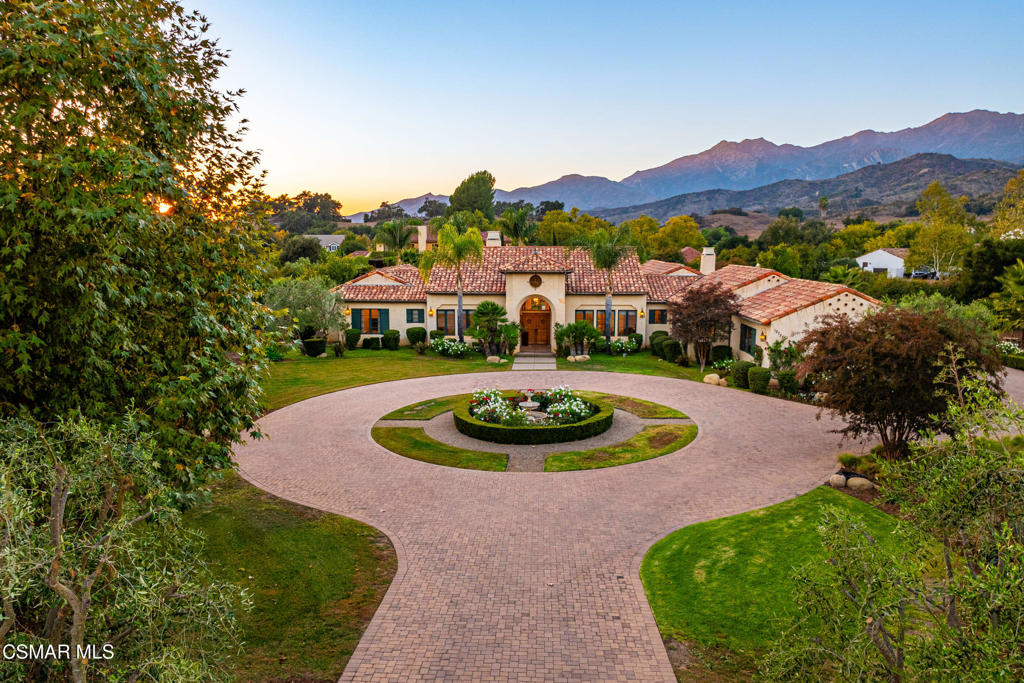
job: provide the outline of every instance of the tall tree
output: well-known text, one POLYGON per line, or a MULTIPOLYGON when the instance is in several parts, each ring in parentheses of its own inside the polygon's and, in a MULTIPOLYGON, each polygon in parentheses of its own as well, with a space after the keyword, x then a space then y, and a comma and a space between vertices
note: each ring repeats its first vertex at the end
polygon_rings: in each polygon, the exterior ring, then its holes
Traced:
POLYGON ((449 201, 448 214, 460 211, 480 211, 489 221, 494 219, 494 190, 495 180, 492 174, 485 170, 472 174, 461 183, 452 194, 449 201))
POLYGON ((630 244, 630 233, 628 228, 621 226, 616 227, 598 228, 573 239, 570 243, 571 247, 582 248, 587 252, 595 267, 604 274, 605 288, 605 327, 604 332, 609 351, 612 333, 613 273, 615 269, 627 256, 634 247, 630 244))
POLYGON ((418 213, 429 219, 435 217, 444 215, 447 208, 445 203, 435 199, 431 198, 424 201, 423 205, 418 209, 418 213))
POLYGON ((1024 169, 1020 169, 1016 176, 1008 181, 1004 189, 1004 194, 997 206, 992 221, 992 231, 994 235, 1002 239, 1019 239, 1024 238, 1024 169))
POLYGON ((702 372, 710 356, 711 350, 716 341, 728 338, 733 326, 732 318, 739 312, 738 297, 730 290, 719 283, 703 284, 699 282, 685 290, 671 302, 669 318, 671 334, 682 345, 684 355, 690 342, 694 345, 694 351, 702 372))
POLYGON ((699 249, 705 245, 706 241, 696 221, 689 215, 671 217, 652 237, 652 247, 658 257, 675 260, 680 259, 680 251, 687 246, 699 249))
POLYGON ((821 196, 818 200, 819 216, 823 221, 826 216, 829 204, 829 200, 826 196, 821 196))
POLYGON ((926 266, 941 276, 950 274, 958 271, 964 254, 971 246, 973 238, 968 228, 969 217, 964 207, 965 198, 954 198, 935 180, 923 193, 916 205, 921 216, 922 227, 911 244, 907 264, 912 267, 926 266))
POLYGON ((460 232, 457 227, 451 224, 445 224, 438 233, 438 241, 435 249, 425 252, 420 259, 419 268, 426 279, 435 266, 454 270, 456 279, 457 307, 456 330, 459 341, 463 341, 464 336, 463 313, 463 301, 464 269, 467 264, 477 264, 481 262, 483 254, 483 243, 480 231, 471 228, 464 232, 460 232))
POLYGON ((530 211, 524 207, 522 208, 509 208, 497 219, 496 223, 499 227, 502 233, 517 245, 525 245, 529 234, 535 229, 535 225, 530 222, 530 211))
POLYGON ((401 252, 411 245, 417 229, 409 225, 405 219, 395 219, 378 225, 374 238, 375 243, 383 245, 387 251, 396 255, 398 265, 402 263, 401 252))
POLYGON ((290 235, 284 239, 279 257, 279 261, 282 265, 286 263, 294 262, 304 258, 312 263, 316 263, 319 260, 322 248, 317 238, 309 236, 297 235, 290 235))

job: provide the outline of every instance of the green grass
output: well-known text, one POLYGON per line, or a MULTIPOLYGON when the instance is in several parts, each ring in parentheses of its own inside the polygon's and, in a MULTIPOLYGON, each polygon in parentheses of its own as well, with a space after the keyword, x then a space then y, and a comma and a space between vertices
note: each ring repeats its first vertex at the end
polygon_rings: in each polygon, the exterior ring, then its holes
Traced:
POLYGON ((397 427, 375 426, 371 431, 371 435, 377 443, 391 451, 409 458, 444 466, 487 471, 506 471, 508 457, 504 454, 475 451, 453 447, 435 440, 427 435, 422 428, 412 427, 397 427))
POLYGON ((239 626, 245 644, 242 653, 234 654, 227 666, 238 681, 337 681, 394 575, 397 562, 394 549, 380 531, 350 519, 321 512, 278 499, 251 486, 232 472, 216 485, 212 502, 188 512, 186 522, 204 533, 207 539, 204 555, 217 576, 248 589, 253 596, 253 610, 239 613, 239 626))
POLYGON ((735 660, 748 667, 756 654, 774 642, 781 621, 796 616, 791 569, 812 561, 825 560, 816 530, 823 505, 833 505, 861 518, 876 538, 885 540, 895 527, 895 519, 859 500, 823 486, 790 501, 743 514, 693 525, 675 532, 658 541, 645 556, 641 568, 641 578, 662 635, 667 639, 691 643, 712 653, 712 659, 735 660))
POLYGON ((431 399, 400 408, 382 417, 381 420, 428 420, 446 412, 452 411, 457 404, 470 398, 471 394, 461 394, 431 399))
POLYGON ((639 433, 627 440, 614 445, 581 451, 563 452, 549 455, 545 462, 545 471, 554 472, 601 468, 628 464, 657 457, 677 450, 688 444, 696 437, 697 429, 695 425, 666 424, 647 426, 639 433))
POLYGON ((556 359, 557 370, 601 371, 663 376, 701 382, 705 375, 713 371, 709 366, 705 373, 701 373, 698 367, 683 367, 666 361, 654 355, 649 351, 641 351, 624 357, 620 355, 611 355, 599 353, 592 355, 590 361, 579 363, 571 363, 563 358, 556 359))
POLYGON ((672 418, 686 418, 687 416, 678 410, 659 404, 635 398, 590 391, 579 391, 580 396, 588 400, 597 400, 640 417, 665 419, 672 418))
POLYGON ((359 385, 418 377, 479 372, 505 371, 511 367, 512 362, 502 365, 486 363, 485 358, 474 353, 461 359, 450 359, 431 353, 421 356, 407 346, 394 351, 357 349, 346 351, 342 358, 311 358, 290 352, 285 361, 272 363, 263 385, 266 410, 274 410, 308 398, 359 385))

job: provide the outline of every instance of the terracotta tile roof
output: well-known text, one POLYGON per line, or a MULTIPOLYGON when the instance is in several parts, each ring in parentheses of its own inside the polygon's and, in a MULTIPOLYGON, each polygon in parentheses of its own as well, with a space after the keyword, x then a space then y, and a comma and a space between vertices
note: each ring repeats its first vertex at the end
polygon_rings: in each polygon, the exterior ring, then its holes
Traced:
POLYGON ((503 265, 500 270, 504 273, 566 273, 572 270, 565 261, 563 253, 559 258, 554 258, 550 255, 540 254, 535 247, 529 254, 511 263, 503 265))
POLYGON ((701 277, 692 277, 658 274, 644 274, 644 279, 647 285, 649 303, 665 303, 673 296, 681 292, 701 280, 701 277))
POLYGON ((680 250, 683 258, 686 262, 693 262, 701 257, 701 251, 689 246, 686 246, 680 250))
POLYGON ((884 248, 881 250, 905 260, 909 255, 909 248, 884 248))
MULTIPOLYGON (((566 291, 570 294, 603 294, 605 287, 605 275, 595 268, 587 253, 579 249, 568 252, 564 247, 552 246, 501 246, 503 247, 484 247, 482 261, 478 264, 467 264, 463 269, 464 293, 500 294, 505 292, 505 276, 502 270, 507 267, 515 267, 535 250, 538 256, 557 263, 564 263, 570 270, 566 275, 566 291)), ((635 252, 631 251, 612 272, 612 287, 615 294, 646 294, 646 287, 635 252)), ((431 273, 426 289, 430 293, 454 293, 456 288, 456 278, 454 269, 435 267, 431 273)))
POLYGON ((369 251, 365 250, 356 250, 358 251, 354 251, 349 254, 351 256, 360 256, 365 257, 369 256, 369 251))
POLYGON ((681 275, 680 271, 684 271, 691 274, 698 275, 700 274, 699 270, 677 263, 663 261, 655 259, 651 259, 640 265, 642 273, 646 275, 667 275, 672 274, 681 275))
POLYGON ((347 302, 426 302, 426 296, 424 283, 416 266, 404 264, 378 269, 364 274, 330 290, 336 292, 341 292, 343 299, 347 302), (381 276, 393 282, 393 284, 359 284, 372 276, 381 276))
POLYGON ((705 276, 703 280, 707 282, 717 282, 731 290, 735 290, 776 274, 785 280, 789 277, 771 269, 743 265, 729 264, 705 276))
MULTIPOLYGON (((843 285, 802 279, 791 279, 782 284, 765 290, 740 301, 740 315, 761 324, 766 324, 837 296, 846 293, 872 304, 878 304, 877 300, 843 285)), ((841 305, 836 311, 841 313, 843 309, 841 305)))

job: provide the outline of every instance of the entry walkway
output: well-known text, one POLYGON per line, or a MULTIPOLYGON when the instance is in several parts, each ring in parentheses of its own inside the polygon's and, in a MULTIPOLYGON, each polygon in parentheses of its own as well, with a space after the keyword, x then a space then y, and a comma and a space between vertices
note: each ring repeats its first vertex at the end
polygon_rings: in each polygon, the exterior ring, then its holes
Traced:
POLYGON ((516 354, 512 370, 518 370, 555 371, 557 368, 554 354, 549 350, 545 350, 541 347, 528 347, 516 354))

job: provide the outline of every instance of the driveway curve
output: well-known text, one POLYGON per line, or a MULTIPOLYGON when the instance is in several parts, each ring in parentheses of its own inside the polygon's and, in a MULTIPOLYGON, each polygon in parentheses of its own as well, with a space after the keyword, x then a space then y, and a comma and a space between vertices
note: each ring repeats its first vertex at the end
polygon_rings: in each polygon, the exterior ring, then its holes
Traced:
POLYGON ((242 476, 261 489, 294 502, 354 518, 383 530, 395 544, 399 563, 397 575, 342 676, 342 680, 675 681, 674 676, 639 579, 639 563, 650 544, 680 527, 777 503, 817 487, 835 467, 835 454, 843 449, 833 421, 813 407, 685 380, 604 372, 555 372, 478 374, 420 378, 357 387, 303 401, 266 415, 259 423, 267 437, 235 449, 242 476), (620 467, 564 473, 492 473, 435 466, 393 454, 371 440, 370 429, 381 416, 410 403, 485 387, 510 388, 562 385, 646 399, 681 410, 699 425, 697 440, 676 453, 620 467))

